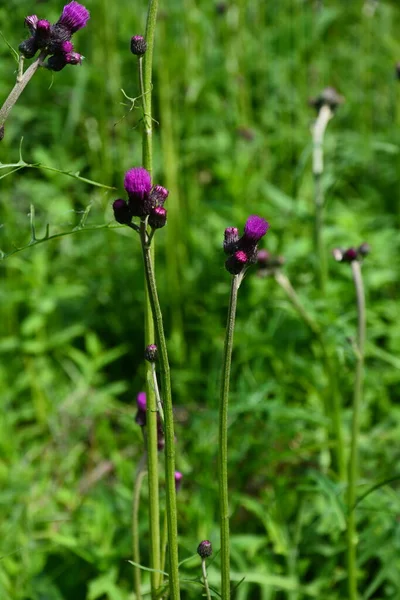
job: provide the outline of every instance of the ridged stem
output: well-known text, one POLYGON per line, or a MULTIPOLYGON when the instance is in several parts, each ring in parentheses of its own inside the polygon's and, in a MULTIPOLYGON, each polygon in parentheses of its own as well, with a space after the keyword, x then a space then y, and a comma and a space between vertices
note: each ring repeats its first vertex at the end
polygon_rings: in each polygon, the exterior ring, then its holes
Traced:
POLYGON ((238 291, 242 276, 240 275, 234 275, 232 279, 224 347, 219 408, 219 442, 218 465, 220 520, 221 566, 221 596, 222 600, 230 600, 230 552, 229 529, 229 509, 228 486, 228 417, 229 391, 231 363, 238 291))
POLYGON ((348 588, 349 600, 358 600, 357 581, 357 554, 356 550, 357 542, 357 535, 355 514, 356 494, 356 489, 358 474, 358 442, 360 427, 360 416, 363 393, 364 364, 366 329, 366 316, 365 299, 360 261, 354 260, 351 264, 353 279, 356 293, 358 322, 356 367, 354 387, 350 453, 348 468, 348 483, 347 498, 348 516, 347 539, 348 577, 348 588))
POLYGON ((166 510, 168 529, 169 582, 170 596, 171 600, 179 600, 180 596, 178 561, 177 517, 175 479, 175 437, 169 362, 165 337, 162 314, 158 296, 151 252, 146 243, 146 231, 145 222, 141 222, 141 236, 147 288, 155 327, 156 337, 159 353, 159 360, 162 395, 164 406, 165 463, 166 491, 166 510))
MULTIPOLYGON (((148 477, 149 499, 150 560, 151 569, 151 591, 153 600, 157 597, 157 591, 161 582, 160 516, 159 501, 159 488, 157 430, 157 406, 154 388, 151 364, 146 362, 146 376, 147 414, 146 419, 148 434, 148 477)), ((152 175, 153 166, 152 155, 152 66, 155 28, 158 4, 158 0, 149 0, 146 27, 146 35, 147 49, 144 57, 139 57, 138 61, 139 75, 139 83, 142 101, 143 119, 142 148, 142 157, 143 167, 152 175)), ((155 339, 154 324, 148 288, 146 284, 145 289, 145 345, 154 344, 155 339)), ((145 235, 146 224, 142 222, 140 226, 140 232, 142 243, 145 235)), ((153 266, 154 260, 154 243, 149 254, 149 260, 153 266)))
MULTIPOLYGON (((139 526, 139 515, 140 497, 143 480, 147 472, 144 466, 146 462, 146 457, 144 454, 139 463, 136 474, 133 493, 132 514, 132 540, 133 560, 136 564, 140 564, 139 526)), ((134 587, 136 596, 136 600, 142 600, 141 589, 141 569, 137 566, 133 566, 134 587)))

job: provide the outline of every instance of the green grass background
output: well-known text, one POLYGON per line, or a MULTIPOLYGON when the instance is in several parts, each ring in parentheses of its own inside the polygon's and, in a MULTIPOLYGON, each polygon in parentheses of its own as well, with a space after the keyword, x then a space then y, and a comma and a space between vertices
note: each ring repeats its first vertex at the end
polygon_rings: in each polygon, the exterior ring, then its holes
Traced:
MULTIPOLYGON (((337 361, 337 381, 341 393, 343 433, 348 447, 355 356, 350 341, 356 333, 355 297, 349 266, 334 263, 329 250, 368 241, 373 248, 363 267, 368 307, 366 378, 360 446, 360 495, 380 481, 395 479, 368 495, 358 506, 360 599, 400 599, 400 388, 399 231, 400 209, 400 88, 393 69, 400 58, 400 7, 397 2, 283 0, 268 1, 161 0, 156 36, 154 75, 155 181, 169 187, 168 226, 157 234, 157 271, 171 358, 177 434, 177 467, 185 474, 178 500, 181 560, 194 554, 199 541, 206 538, 219 545, 216 474, 218 385, 230 281, 221 247, 225 226, 243 226, 248 214, 260 214, 272 224, 263 246, 286 257, 285 269, 306 308, 320 326, 337 361), (314 117, 307 100, 327 85, 334 85, 347 99, 328 126, 325 147, 326 243, 329 271, 327 300, 322 299, 315 280, 310 126, 314 117)), ((0 170, 0 246, 5 254, 30 243, 30 204, 35 206, 37 235, 71 232, 90 204, 87 229, 15 253, 1 262, 0 308, 0 599, 5 600, 133 600, 131 565, 131 503, 134 472, 143 450, 141 433, 134 421, 136 395, 143 387, 143 279, 138 240, 125 228, 89 228, 113 223, 111 203, 123 193, 123 172, 141 161, 140 112, 123 96, 138 97, 136 61, 129 51, 130 36, 144 31, 146 0, 86 0, 92 19, 75 37, 76 49, 86 57, 82 67, 68 67, 60 73, 38 72, 9 116, 0 150, 2 164, 18 163, 21 142, 23 160, 74 173, 117 189, 111 192, 68 176, 37 168, 0 170)), ((328 385, 318 344, 273 278, 259 278, 254 267, 240 289, 232 380, 229 436, 233 581, 245 578, 235 593, 235 600, 338 600, 346 597, 345 548, 345 487, 332 470, 328 437, 329 417, 323 409, 328 385)), ((55 22, 63 6, 57 1, 10 0, 0 7, 0 30, 15 49, 26 34, 22 20, 31 13, 55 22)), ((15 80, 15 63, 5 41, 0 40, 0 98, 5 99, 15 80)), ((184 599, 201 598, 199 558, 183 565, 184 599)), ((140 522, 143 563, 148 561, 148 533, 145 489, 140 522)), ((209 570, 212 584, 218 585, 218 555, 209 570)))

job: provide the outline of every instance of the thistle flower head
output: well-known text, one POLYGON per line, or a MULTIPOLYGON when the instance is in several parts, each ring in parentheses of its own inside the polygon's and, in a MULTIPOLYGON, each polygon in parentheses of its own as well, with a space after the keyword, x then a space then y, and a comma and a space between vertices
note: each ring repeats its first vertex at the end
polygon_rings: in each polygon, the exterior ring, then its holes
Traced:
POLYGON ((68 4, 64 6, 63 11, 59 20, 57 24, 63 25, 70 31, 71 35, 80 29, 86 26, 87 22, 90 18, 90 14, 88 10, 82 5, 75 1, 73 1, 68 4))
POLYGON ((30 15, 32 16, 27 16, 25 19, 25 24, 28 28, 30 32, 33 35, 35 33, 38 20, 38 19, 37 15, 30 15))
POLYGON ((124 182, 124 186, 127 193, 129 197, 133 197, 137 198, 142 199, 150 193, 152 185, 151 182, 151 177, 147 170, 142 167, 136 167, 127 171, 125 175, 124 182))
POLYGON ((151 196, 152 201, 154 202, 154 206, 163 206, 167 198, 168 198, 169 192, 166 188, 160 185, 155 185, 152 189, 150 194, 151 196))
POLYGON ((197 552, 202 559, 209 558, 212 554, 212 545, 210 541, 208 540, 203 540, 199 545, 197 549, 197 552))
MULTIPOLYGON (((65 54, 65 60, 66 64, 76 65, 78 64, 82 64, 82 61, 84 57, 80 54, 76 52, 68 52, 66 53, 65 54)), ((64 44, 66 43, 68 42, 64 42, 64 44)))
POLYGON ((113 202, 113 206, 114 216, 116 221, 121 224, 129 224, 132 220, 132 215, 128 205, 126 201, 122 199, 118 199, 113 202))
POLYGON ((244 251, 240 250, 237 251, 228 258, 225 263, 225 268, 233 275, 237 275, 242 272, 245 267, 249 261, 248 255, 244 251))
POLYGON ((144 356, 145 358, 148 362, 153 363, 157 361, 158 357, 158 349, 156 345, 155 344, 151 344, 146 347, 144 356))
POLYGON ((160 229, 166 225, 167 217, 167 213, 166 209, 161 206, 157 206, 152 209, 149 215, 148 222, 150 226, 154 229, 160 229))
POLYGON ((237 244, 239 240, 239 233, 237 227, 229 227, 225 229, 223 246, 225 254, 232 254, 237 248, 237 244))
POLYGON ((251 244, 257 244, 261 238, 265 235, 269 228, 269 223, 264 219, 255 215, 251 215, 247 220, 244 230, 244 234, 242 240, 251 244))

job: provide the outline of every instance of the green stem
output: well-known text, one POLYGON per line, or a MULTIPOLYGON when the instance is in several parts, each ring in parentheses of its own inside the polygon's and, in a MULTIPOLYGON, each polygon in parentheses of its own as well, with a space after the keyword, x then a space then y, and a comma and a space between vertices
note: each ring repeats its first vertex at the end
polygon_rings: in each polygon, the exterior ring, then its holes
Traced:
MULTIPOLYGON (((156 598, 161 579, 160 570, 161 560, 160 551, 160 521, 159 498, 158 458, 157 435, 157 408, 156 397, 154 389, 151 364, 146 363, 147 420, 148 441, 149 524, 150 532, 151 571, 151 583, 152 599, 156 598)), ((140 89, 142 102, 143 116, 142 155, 143 167, 152 175, 152 99, 151 95, 152 83, 152 66, 154 39, 158 2, 157 0, 149 0, 146 29, 147 50, 144 57, 139 57, 138 64, 140 89)), ((145 345, 154 344, 155 329, 148 287, 146 284, 145 291, 145 345)), ((140 226, 140 234, 142 243, 146 236, 146 223, 142 222, 140 226)), ((154 243, 149 255, 149 261, 153 266, 154 258, 154 243)))
POLYGON ((325 248, 323 237, 323 216, 324 202, 322 182, 322 177, 324 168, 323 161, 323 144, 325 131, 329 120, 333 117, 333 113, 328 105, 323 104, 319 111, 318 116, 312 128, 313 146, 313 166, 314 188, 314 207, 315 211, 314 232, 314 248, 316 264, 318 265, 318 276, 320 288, 323 294, 325 294, 327 275, 327 266, 325 248))
POLYGON ((204 584, 206 592, 207 600, 211 600, 211 596, 209 587, 208 582, 207 572, 206 565, 206 561, 203 557, 202 562, 202 571, 204 584))
POLYGON ((19 63, 19 68, 16 83, 4 103, 0 110, 0 127, 3 127, 6 120, 11 110, 19 98, 21 94, 39 67, 41 67, 44 59, 46 55, 46 51, 42 51, 38 57, 22 75, 20 71, 21 67, 19 63))
MULTIPOLYGON (((140 497, 143 480, 147 472, 144 466, 146 462, 146 456, 143 454, 138 466, 134 486, 133 494, 132 517, 132 533, 133 555, 133 560, 136 564, 140 564, 139 524, 139 513, 140 497)), ((141 592, 141 569, 136 566, 133 567, 134 587, 136 596, 136 600, 141 600, 142 597, 141 592)))
POLYGON ((170 370, 161 309, 158 296, 151 252, 146 243, 146 223, 142 220, 141 227, 141 237, 147 287, 152 311, 156 334, 156 338, 159 351, 159 359, 162 393, 164 405, 165 462, 166 490, 166 509, 168 529, 169 582, 170 590, 170 599, 179 600, 180 596, 179 582, 178 559, 177 517, 176 502, 175 475, 175 445, 174 422, 171 389, 170 370))
POLYGON ((348 485, 347 498, 348 516, 347 539, 348 567, 348 586, 349 600, 357 600, 358 596, 357 587, 357 559, 356 555, 357 535, 355 514, 356 494, 356 486, 358 474, 358 442, 360 427, 360 413, 363 394, 364 362, 366 330, 366 318, 365 299, 360 262, 355 260, 351 263, 353 279, 355 286, 357 301, 358 324, 356 366, 353 401, 353 410, 351 432, 351 441, 349 462, 348 469, 348 485))
POLYGON ((220 516, 221 570, 221 596, 222 600, 230 600, 230 556, 229 533, 229 510, 228 487, 228 416, 229 390, 234 329, 235 323, 238 290, 241 282, 242 275, 234 275, 232 280, 224 347, 221 385, 219 409, 219 445, 218 466, 219 488, 220 516))
POLYGON ((341 481, 345 481, 345 469, 344 446, 342 430, 341 407, 340 398, 337 385, 337 374, 332 356, 327 346, 322 332, 319 326, 307 312, 303 306, 296 292, 287 276, 279 271, 274 272, 274 278, 285 292, 300 316, 314 334, 320 345, 323 354, 327 376, 329 383, 330 405, 325 407, 328 419, 332 421, 332 433, 334 448, 333 465, 336 470, 341 481))

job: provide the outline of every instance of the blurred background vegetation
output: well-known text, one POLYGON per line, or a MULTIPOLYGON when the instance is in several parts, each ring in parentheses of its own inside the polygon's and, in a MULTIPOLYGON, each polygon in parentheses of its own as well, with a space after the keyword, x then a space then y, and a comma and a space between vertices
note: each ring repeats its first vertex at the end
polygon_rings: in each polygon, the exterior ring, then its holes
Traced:
MULTIPOLYGON (((390 478, 357 505, 361 599, 400 599, 400 378, 399 252, 400 248, 400 90, 394 67, 400 56, 400 7, 396 1, 228 0, 161 0, 156 37, 154 81, 155 181, 170 188, 168 226, 157 235, 157 270, 171 357, 177 433, 177 466, 185 476, 178 497, 181 560, 192 555, 201 539, 209 538, 218 550, 216 463, 218 383, 229 287, 221 246, 225 226, 243 226, 248 214, 260 214, 272 223, 264 247, 286 257, 285 270, 307 311, 317 321, 336 360, 345 441, 348 445, 355 357, 351 342, 356 330, 356 307, 350 267, 333 262, 331 248, 369 242, 373 250, 363 266, 368 306, 368 332, 365 397, 362 414, 360 494, 390 478), (326 299, 321 298, 315 279, 310 127, 315 116, 307 100, 331 84, 347 99, 328 126, 325 146, 326 244, 330 276, 326 299)), ((136 60, 129 52, 130 36, 144 32, 147 2, 86 0, 92 19, 74 38, 76 49, 86 57, 82 67, 68 67, 58 74, 39 70, 10 114, 0 152, 2 165, 18 163, 20 142, 24 161, 72 172, 117 189, 111 192, 41 168, 1 169, 0 248, 7 253, 30 242, 30 204, 35 207, 37 234, 71 232, 90 205, 85 229, 12 255, 1 262, 0 376, 1 396, 0 443, 0 594, 1 600, 132 600, 131 533, 132 480, 144 446, 135 418, 135 396, 143 387, 143 279, 138 241, 126 228, 113 226, 111 204, 122 192, 123 172, 141 161, 140 112, 123 96, 138 96, 136 60)), ((259 278, 255 267, 240 289, 231 396, 230 453, 233 581, 244 579, 234 596, 238 600, 340 599, 345 597, 345 487, 331 466, 328 415, 324 409, 328 384, 318 343, 273 278, 259 278)), ((27 36, 23 18, 32 13, 56 22, 63 6, 59 1, 10 0, 0 7, 0 102, 14 85, 16 64, 5 40, 15 47, 27 36)), ((200 598, 198 557, 184 565, 184 599, 200 598)), ((145 489, 141 520, 143 563, 148 553, 145 489)), ((211 583, 218 584, 218 555, 210 567, 211 583)))

